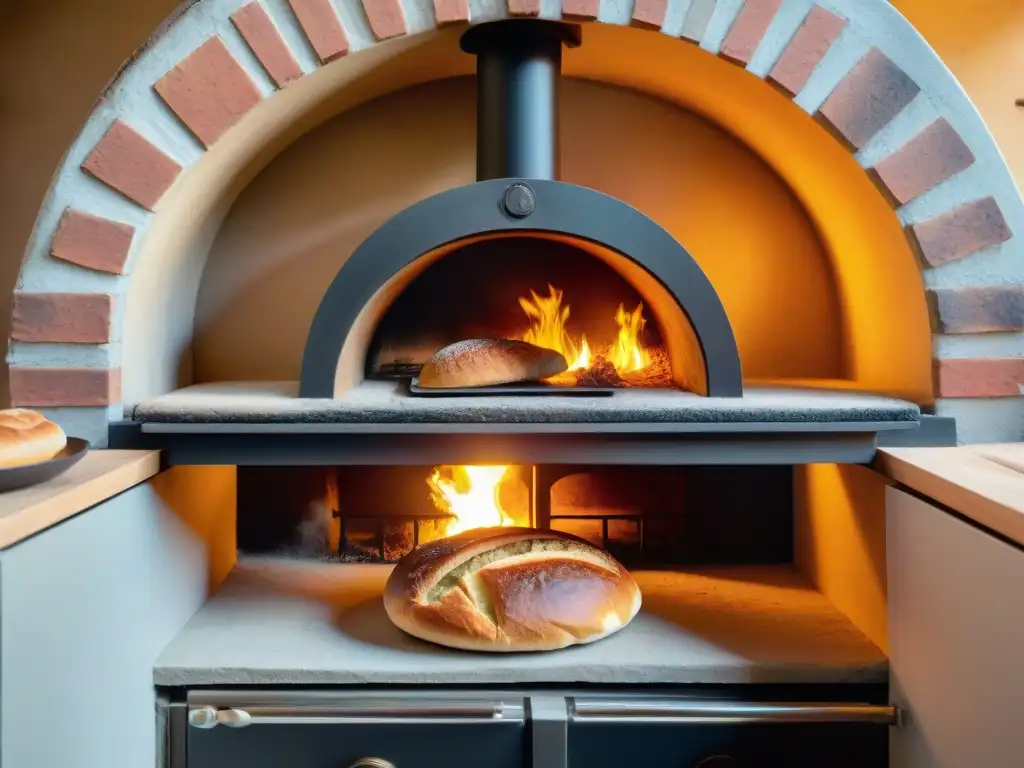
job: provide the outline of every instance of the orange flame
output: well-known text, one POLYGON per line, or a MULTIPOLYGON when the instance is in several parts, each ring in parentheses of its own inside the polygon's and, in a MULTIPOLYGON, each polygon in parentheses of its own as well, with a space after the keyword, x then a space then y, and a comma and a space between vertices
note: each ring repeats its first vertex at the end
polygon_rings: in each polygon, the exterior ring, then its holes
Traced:
POLYGON ((436 467, 427 481, 433 503, 439 511, 453 515, 446 523, 444 535, 449 536, 475 528, 512 526, 514 522, 501 506, 499 498, 499 488, 510 466, 473 466, 459 465, 448 467, 436 467))
MULTIPOLYGON (((562 304, 563 292, 549 284, 549 295, 544 297, 531 290, 531 298, 520 297, 518 302, 530 321, 530 326, 521 338, 532 344, 559 352, 566 359, 568 366, 566 373, 590 368, 594 361, 586 336, 582 334, 575 341, 569 334, 566 327, 570 314, 570 306, 562 304)), ((620 374, 640 371, 651 365, 651 354, 643 347, 641 336, 646 323, 643 313, 643 305, 639 304, 633 312, 627 312, 621 304, 614 317, 618 328, 617 338, 608 348, 604 356, 620 374)), ((551 378, 556 381, 565 374, 551 378)))
POLYGON ((651 354, 641 345, 640 336, 647 321, 642 316, 642 304, 638 305, 632 313, 627 313, 620 303, 615 318, 619 328, 616 342, 608 349, 607 358, 619 373, 625 373, 639 371, 644 369, 651 365, 651 354))
POLYGON ((567 371, 586 369, 591 365, 590 349, 585 335, 581 335, 579 343, 574 342, 565 329, 570 313, 569 305, 561 306, 563 292, 549 285, 549 297, 541 297, 534 290, 530 291, 532 300, 520 296, 519 301, 521 307, 531 321, 531 325, 521 339, 537 346, 560 352, 568 364, 567 371))

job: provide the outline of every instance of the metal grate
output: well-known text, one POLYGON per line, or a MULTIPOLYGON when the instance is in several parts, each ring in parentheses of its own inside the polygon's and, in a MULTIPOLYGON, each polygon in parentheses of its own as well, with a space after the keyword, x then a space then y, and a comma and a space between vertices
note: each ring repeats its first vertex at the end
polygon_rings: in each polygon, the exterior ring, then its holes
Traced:
MULTIPOLYGON (((451 514, 437 513, 410 514, 406 513, 356 513, 334 510, 331 515, 339 521, 338 557, 364 562, 394 563, 402 556, 421 543, 423 526, 428 523, 439 524, 455 517, 451 514), (411 534, 404 546, 389 546, 387 539, 389 527, 408 526, 411 534), (362 535, 357 541, 352 535, 356 528, 362 535), (390 549, 396 556, 387 556, 390 549)), ((645 520, 643 515, 611 514, 573 514, 569 515, 550 515, 551 528, 558 528, 553 521, 599 521, 601 525, 600 542, 593 542, 621 557, 636 561, 644 556, 645 544, 645 520), (610 523, 621 520, 636 525, 636 543, 624 544, 613 541, 610 535, 610 523)))
POLYGON ((339 531, 338 554, 342 558, 354 556, 364 560, 369 559, 385 563, 397 562, 398 557, 387 558, 387 537, 388 527, 396 524, 410 526, 412 534, 408 547, 402 547, 399 557, 419 545, 423 525, 427 523, 441 523, 455 517, 447 513, 363 513, 333 510, 331 515, 339 521, 339 531), (360 531, 372 530, 372 537, 369 543, 353 541, 351 535, 354 526, 359 526, 360 531))
POLYGON ((638 558, 643 556, 645 545, 645 514, 609 514, 605 515, 589 514, 583 514, 561 515, 551 514, 549 518, 551 521, 562 520, 582 521, 597 520, 601 522, 601 547, 608 550, 625 546, 638 558), (616 520, 628 521, 637 525, 637 536, 638 540, 635 545, 622 545, 611 542, 609 534, 609 523, 616 520))

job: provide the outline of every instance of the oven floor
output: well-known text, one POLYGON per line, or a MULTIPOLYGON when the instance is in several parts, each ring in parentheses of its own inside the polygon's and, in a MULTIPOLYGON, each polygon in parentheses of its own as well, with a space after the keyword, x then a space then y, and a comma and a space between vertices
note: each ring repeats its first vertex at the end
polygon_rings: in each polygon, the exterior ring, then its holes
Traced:
POLYGON ((442 648, 405 635, 389 622, 380 597, 391 566, 330 564, 272 558, 241 560, 219 590, 163 652, 154 667, 155 684, 168 686, 385 683, 394 684, 596 683, 609 684, 672 683, 809 683, 886 682, 889 668, 884 654, 791 566, 750 566, 689 571, 635 571, 645 601, 642 610, 628 627, 602 641, 557 652, 534 654, 469 653, 442 648))
POLYGON ((454 422, 523 423, 630 423, 673 422, 697 424, 736 423, 794 424, 852 422, 888 423, 917 422, 921 410, 914 404, 890 398, 847 392, 809 389, 749 388, 742 398, 708 398, 678 390, 624 389, 609 397, 505 396, 439 398, 409 396, 402 381, 366 381, 337 399, 297 399, 297 382, 232 382, 195 385, 137 404, 132 418, 138 422, 217 424, 320 423, 450 423, 454 422))

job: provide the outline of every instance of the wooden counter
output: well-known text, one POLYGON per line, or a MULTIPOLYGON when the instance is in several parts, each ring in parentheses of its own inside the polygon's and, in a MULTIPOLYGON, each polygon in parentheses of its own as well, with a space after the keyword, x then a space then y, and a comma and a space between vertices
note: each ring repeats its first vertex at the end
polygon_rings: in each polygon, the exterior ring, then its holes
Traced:
POLYGON ((1024 547, 1024 443, 962 446, 953 448, 887 448, 879 450, 875 465, 877 470, 920 494, 941 504, 1019 545, 1024 547))
POLYGON ((108 499, 156 475, 160 468, 160 455, 158 451, 93 450, 64 474, 42 484, 0 494, 0 550, 9 547, 108 499))

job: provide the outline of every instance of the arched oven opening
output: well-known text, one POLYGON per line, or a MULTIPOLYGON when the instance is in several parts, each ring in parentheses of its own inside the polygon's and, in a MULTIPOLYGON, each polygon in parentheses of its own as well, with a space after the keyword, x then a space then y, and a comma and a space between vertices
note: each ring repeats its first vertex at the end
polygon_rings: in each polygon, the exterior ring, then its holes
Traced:
POLYGON ((703 355, 689 320, 663 285, 634 262, 597 245, 541 232, 475 238, 460 244, 443 258, 425 257, 428 264, 385 311, 370 342, 365 365, 365 378, 412 378, 415 383, 420 369, 439 349, 464 339, 493 338, 521 340, 559 352, 566 359, 566 371, 544 381, 541 387, 501 389, 507 391, 563 393, 587 389, 644 388, 680 388, 706 395, 706 378, 703 355))
POLYGON ((709 280, 687 251, 659 225, 623 202, 597 192, 558 181, 558 92, 562 47, 581 44, 578 26, 535 20, 510 20, 476 26, 462 36, 462 49, 478 56, 478 183, 436 195, 398 214, 367 239, 344 264, 324 297, 313 322, 304 353, 299 395, 306 398, 335 398, 367 378, 406 376, 413 379, 435 351, 454 342, 481 337, 523 340, 561 353, 567 370, 530 393, 627 387, 678 387, 698 394, 729 398, 742 396, 742 374, 735 338, 721 302, 709 280))

